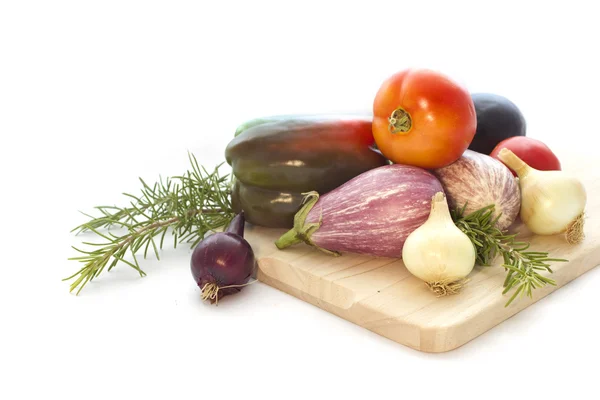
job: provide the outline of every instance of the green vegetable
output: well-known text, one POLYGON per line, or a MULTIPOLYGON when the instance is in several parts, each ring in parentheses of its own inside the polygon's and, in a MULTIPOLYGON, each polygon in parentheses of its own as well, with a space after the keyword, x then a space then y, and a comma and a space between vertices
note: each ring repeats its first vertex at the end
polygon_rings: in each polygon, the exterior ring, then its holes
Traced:
POLYGON ((567 260, 549 258, 548 253, 544 252, 526 251, 529 247, 529 243, 515 241, 516 234, 509 235, 495 227, 500 214, 494 219, 494 205, 491 205, 464 216, 465 207, 452 211, 452 217, 457 227, 470 238, 476 249, 476 263, 481 266, 489 266, 498 255, 503 257, 503 266, 507 272, 503 294, 507 293, 514 289, 513 293, 505 305, 509 306, 519 294, 532 296, 532 289, 540 288, 548 284, 556 285, 555 281, 540 274, 540 270, 552 273, 549 262, 566 262, 567 260))
POLYGON ((190 154, 191 169, 183 175, 160 181, 151 186, 147 185, 140 177, 142 188, 140 195, 124 194, 130 199, 129 206, 124 207, 110 206, 95 207, 102 215, 95 217, 85 214, 91 220, 71 230, 79 232, 91 231, 97 235, 101 242, 83 242, 89 249, 73 248, 83 255, 69 259, 83 263, 83 268, 64 280, 75 279, 69 290, 80 292, 87 283, 95 278, 107 268, 109 271, 120 262, 124 263, 135 269, 142 277, 146 273, 140 269, 136 254, 142 250, 145 259, 149 251, 155 253, 156 258, 160 259, 158 250, 162 249, 167 232, 171 231, 174 248, 179 243, 190 242, 192 248, 210 232, 214 232, 228 224, 234 216, 229 196, 231 189, 228 175, 220 176, 218 165, 211 174, 198 164, 194 156, 190 154), (102 228, 124 229, 124 233, 118 234, 109 231, 101 232, 102 228), (133 263, 125 259, 128 255, 132 255, 133 263))
POLYGON ((244 210, 245 216, 247 220, 260 221, 262 225, 272 227, 285 226, 293 219, 296 212, 301 207, 304 196, 300 193, 290 192, 285 193, 277 190, 266 189, 245 184, 237 180, 234 184, 232 192, 232 203, 233 209, 237 212, 244 210))
POLYGON ((248 129, 252 128, 259 125, 265 124, 271 122, 281 121, 291 119, 297 119, 306 118, 309 116, 297 115, 274 115, 276 116, 271 116, 253 119, 245 122, 238 126, 233 136, 236 137, 248 129))
POLYGON ((324 194, 366 171, 389 163, 383 156, 372 148, 374 141, 371 128, 371 119, 366 117, 326 115, 299 115, 295 116, 277 116, 258 119, 244 123, 236 131, 236 135, 226 148, 225 154, 227 162, 231 165, 236 182, 232 195, 232 202, 236 212, 244 210, 247 221, 256 225, 281 228, 292 228, 294 214, 299 208, 303 193, 314 191, 324 194))

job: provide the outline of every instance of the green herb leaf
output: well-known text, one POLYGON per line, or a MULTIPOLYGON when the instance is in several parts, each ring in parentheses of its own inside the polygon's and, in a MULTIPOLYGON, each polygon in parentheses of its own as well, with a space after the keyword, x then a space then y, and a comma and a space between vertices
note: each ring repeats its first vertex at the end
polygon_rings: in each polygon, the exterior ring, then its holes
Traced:
POLYGON ((514 289, 514 293, 505 305, 509 305, 516 299, 519 294, 531 297, 533 289, 542 287, 546 285, 556 285, 555 281, 542 275, 538 271, 552 272, 548 262, 564 262, 568 260, 550 258, 547 252, 527 251, 531 243, 515 241, 516 234, 507 234, 496 227, 496 223, 500 215, 492 219, 495 207, 491 205, 464 216, 466 205, 460 209, 452 210, 451 214, 456 226, 470 238, 475 247, 477 256, 476 263, 482 266, 490 266, 497 256, 501 255, 503 259, 503 267, 508 272, 503 285, 504 289, 502 294, 506 294, 514 289))
POLYGON ((228 225, 234 215, 230 201, 231 181, 228 175, 221 176, 219 172, 220 164, 210 174, 204 167, 200 167, 195 157, 189 153, 191 170, 182 175, 169 178, 163 181, 162 176, 152 187, 140 178, 141 187, 141 196, 123 193, 129 200, 129 207, 109 206, 95 206, 102 216, 95 217, 82 213, 91 219, 73 229, 79 233, 89 231, 103 239, 104 243, 83 242, 89 246, 93 246, 94 250, 84 250, 72 247, 84 256, 69 258, 85 264, 78 272, 64 279, 65 281, 74 279, 69 290, 79 293, 87 283, 97 277, 106 267, 110 270, 120 262, 129 266, 142 276, 146 273, 140 269, 136 255, 141 249, 145 259, 151 247, 157 259, 159 259, 159 248, 162 249, 166 233, 170 229, 174 240, 174 247, 183 242, 192 243, 192 248, 209 233, 228 225), (103 228, 108 229, 113 227, 122 228, 128 232, 120 236, 109 232, 103 233, 98 230, 103 228), (160 236, 159 247, 155 241, 156 236, 160 236), (127 253, 131 256, 131 260, 125 259, 127 253))

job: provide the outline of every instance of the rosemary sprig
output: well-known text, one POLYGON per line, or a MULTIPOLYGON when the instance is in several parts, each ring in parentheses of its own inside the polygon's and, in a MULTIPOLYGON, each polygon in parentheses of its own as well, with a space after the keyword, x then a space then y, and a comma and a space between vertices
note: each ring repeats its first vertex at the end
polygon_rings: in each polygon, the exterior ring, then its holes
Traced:
POLYGON ((174 248, 178 243, 191 242, 193 247, 209 233, 227 225, 234 216, 229 196, 231 189, 231 181, 228 175, 220 176, 219 169, 222 164, 218 165, 212 173, 207 172, 205 168, 200 166, 194 156, 189 154, 191 168, 183 175, 160 181, 150 186, 140 178, 142 187, 140 196, 124 193, 130 200, 129 205, 125 207, 109 206, 96 207, 101 215, 96 217, 83 213, 91 220, 71 230, 76 233, 91 231, 104 241, 100 243, 82 242, 91 248, 85 250, 72 246, 81 256, 70 258, 85 264, 80 270, 64 280, 76 279, 70 286, 70 291, 77 289, 77 295, 88 282, 94 279, 108 266, 109 271, 120 262, 129 265, 143 277, 146 273, 140 269, 136 254, 143 249, 143 255, 145 259, 151 246, 156 258, 160 260, 159 251, 163 247, 166 234, 170 231, 173 237, 174 248), (102 233, 101 228, 125 228, 127 233, 118 236, 110 231, 102 233))
POLYGON ((513 293, 505 305, 510 305, 519 294, 532 297, 532 290, 549 284, 556 285, 555 281, 540 274, 540 272, 546 272, 553 273, 549 262, 564 262, 568 260, 550 258, 547 252, 526 251, 530 245, 526 242, 516 241, 517 234, 507 234, 501 231, 495 226, 500 215, 493 219, 495 206, 491 205, 464 216, 466 204, 462 209, 452 210, 451 214, 456 226, 467 235, 475 246, 477 256, 476 261, 478 265, 489 266, 498 255, 503 256, 503 266, 507 272, 502 295, 514 289, 513 293))

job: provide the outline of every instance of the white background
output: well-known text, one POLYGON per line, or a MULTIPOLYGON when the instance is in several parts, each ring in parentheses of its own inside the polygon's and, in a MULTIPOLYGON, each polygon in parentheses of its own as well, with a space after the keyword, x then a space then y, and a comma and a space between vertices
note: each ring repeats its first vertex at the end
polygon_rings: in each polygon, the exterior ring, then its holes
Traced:
POLYGON ((484 2, 366 1, 359 7, 348 2, 113 1, 1 1, 0 5, 0 145, 2 248, 0 287, 0 398, 33 398, 90 399, 111 398, 212 399, 224 397, 293 398, 546 398, 548 394, 584 399, 597 398, 599 268, 590 272, 456 351, 435 355, 419 353, 378 336, 258 282, 216 307, 201 303, 189 271, 190 249, 164 249, 161 262, 150 259, 141 264, 149 276, 142 278, 124 264, 92 283, 77 297, 68 293, 68 284, 60 281, 79 266, 66 258, 76 255, 69 247, 82 241, 68 232, 85 219, 77 210, 90 212, 95 205, 123 203, 122 191, 137 192, 139 176, 151 182, 159 176, 176 175, 186 170, 188 149, 208 168, 223 160, 223 151, 238 123, 262 115, 316 112, 370 112, 373 96, 386 76, 412 65, 442 70, 474 91, 486 91, 506 95, 520 107, 528 121, 528 134, 554 146, 582 146, 592 153, 598 134, 599 63, 597 54, 600 31, 593 2, 544 2, 543 7, 520 1, 484 2))

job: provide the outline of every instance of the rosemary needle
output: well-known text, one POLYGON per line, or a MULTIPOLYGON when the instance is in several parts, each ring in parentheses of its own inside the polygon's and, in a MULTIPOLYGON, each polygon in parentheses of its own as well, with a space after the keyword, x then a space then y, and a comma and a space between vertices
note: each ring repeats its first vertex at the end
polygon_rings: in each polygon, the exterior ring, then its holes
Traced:
POLYGON ((487 206, 468 215, 464 216, 465 205, 462 209, 452 210, 452 217, 457 227, 469 237, 475 246, 477 255, 476 264, 484 266, 490 266, 497 256, 502 256, 503 260, 502 266, 508 271, 503 285, 504 289, 502 294, 506 294, 514 289, 513 293, 505 305, 509 305, 516 299, 519 294, 531 297, 533 289, 540 288, 548 284, 556 285, 555 281, 540 274, 540 272, 552 272, 549 262, 565 262, 569 260, 550 258, 547 252, 527 251, 529 243, 516 241, 516 234, 509 235, 499 230, 496 226, 496 222, 499 217, 493 218, 495 205, 487 206))
POLYGON ((191 169, 181 176, 159 181, 151 187, 140 178, 142 186, 141 194, 137 196, 127 193, 123 194, 130 199, 127 207, 107 206, 99 206, 95 209, 101 214, 96 217, 83 213, 91 220, 71 230, 76 233, 90 231, 103 241, 99 243, 83 242, 89 249, 72 248, 82 255, 70 259, 83 263, 83 267, 65 280, 74 280, 70 286, 70 291, 77 290, 77 295, 88 282, 97 277, 104 269, 110 270, 120 262, 133 268, 142 276, 146 275, 140 268, 136 254, 142 250, 145 259, 150 249, 159 260, 159 249, 163 248, 165 237, 168 232, 172 233, 174 248, 178 243, 191 242, 193 247, 209 233, 227 225, 234 215, 229 197, 231 186, 229 175, 219 176, 220 163, 211 174, 200 166, 194 156, 189 154, 191 169), (116 235, 109 231, 103 232, 99 230, 112 227, 125 228, 126 234, 116 235))

